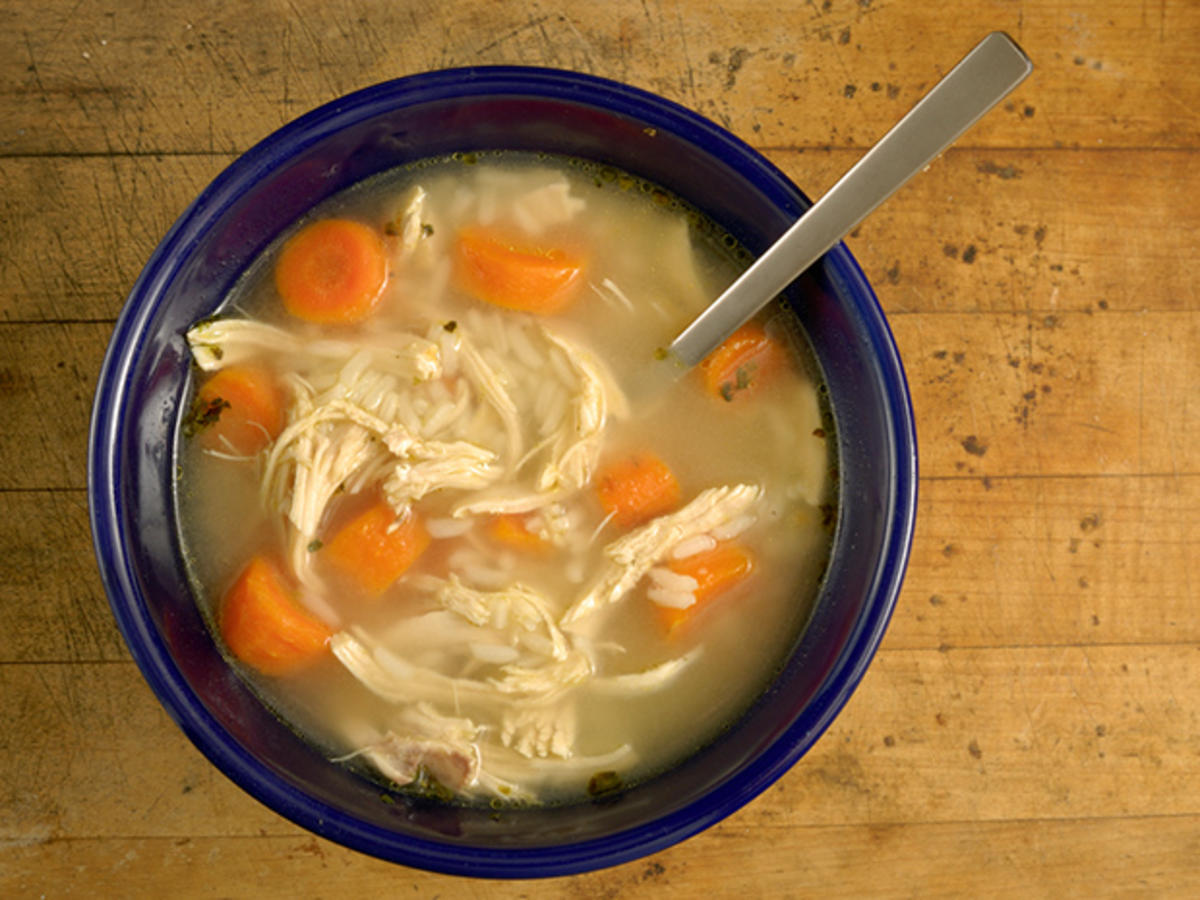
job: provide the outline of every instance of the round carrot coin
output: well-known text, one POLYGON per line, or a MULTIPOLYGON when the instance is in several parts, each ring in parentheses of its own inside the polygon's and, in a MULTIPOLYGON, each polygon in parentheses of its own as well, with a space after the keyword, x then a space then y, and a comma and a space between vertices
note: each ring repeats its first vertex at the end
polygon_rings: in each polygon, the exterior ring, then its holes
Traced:
POLYGON ((380 299, 387 276, 387 257, 382 238, 376 231, 359 222, 343 219, 325 219, 306 225, 285 243, 274 269, 275 285, 285 307, 292 315, 310 322, 326 324, 343 324, 361 321, 372 312, 380 299))

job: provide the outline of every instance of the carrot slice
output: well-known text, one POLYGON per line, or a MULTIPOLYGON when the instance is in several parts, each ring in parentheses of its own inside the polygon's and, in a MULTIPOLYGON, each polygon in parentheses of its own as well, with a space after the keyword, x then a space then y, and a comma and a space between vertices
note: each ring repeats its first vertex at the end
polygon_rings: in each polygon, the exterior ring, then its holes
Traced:
POLYGON ((762 325, 748 322, 736 331, 699 365, 705 388, 712 394, 728 402, 751 396, 768 383, 787 365, 787 352, 780 342, 767 334, 762 325))
POLYGON ((237 365, 221 369, 198 388, 189 423, 206 448, 250 456, 263 449, 281 432, 285 421, 283 392, 270 372, 257 366, 237 365))
POLYGON ((429 545, 430 537, 418 515, 411 510, 404 518, 397 518, 396 513, 385 501, 379 500, 341 528, 323 548, 322 555, 334 568, 355 581, 371 596, 378 596, 391 585, 410 567, 429 545))
POLYGON ((641 452, 613 462, 598 475, 595 490, 602 507, 620 527, 629 527, 643 523, 676 507, 680 501, 681 491, 675 476, 666 463, 651 453, 641 452))
POLYGON ((501 514, 492 519, 488 528, 489 534, 498 541, 517 550, 530 553, 543 553, 550 549, 551 545, 539 535, 529 530, 527 516, 515 514, 501 514))
POLYGON ((516 243, 495 232, 469 227, 459 233, 454 251, 456 276, 461 287, 477 298, 505 308, 543 315, 555 314, 565 308, 575 297, 584 283, 584 259, 579 255, 554 246, 549 248, 516 243))
POLYGON ((342 219, 327 219, 308 224, 286 242, 276 263, 274 274, 276 287, 286 309, 293 315, 311 322, 329 324, 358 322, 369 315, 379 301, 387 275, 387 258, 382 238, 376 231, 359 222, 342 219))
POLYGON ((323 623, 309 615, 297 605, 283 575, 273 563, 261 556, 256 556, 247 564, 223 598, 219 616, 219 631, 229 649, 238 659, 265 674, 275 676, 291 674, 314 662, 323 652, 332 633, 323 623))
POLYGON ((672 631, 686 620, 707 602, 732 588, 750 575, 756 562, 747 549, 732 541, 724 541, 713 548, 682 559, 669 561, 668 568, 677 574, 693 577, 698 584, 693 593, 697 601, 689 608, 659 607, 660 619, 668 632, 672 631))

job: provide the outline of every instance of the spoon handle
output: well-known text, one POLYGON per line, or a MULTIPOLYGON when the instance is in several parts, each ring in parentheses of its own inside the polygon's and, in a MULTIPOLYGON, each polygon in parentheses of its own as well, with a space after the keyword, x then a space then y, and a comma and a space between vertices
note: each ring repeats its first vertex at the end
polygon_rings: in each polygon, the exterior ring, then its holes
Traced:
POLYGON ((669 353, 686 367, 694 366, 834 245, 889 196, 919 172, 1026 78, 1033 65, 1018 45, 1002 32, 994 32, 982 40, 818 201, 672 342, 669 353))

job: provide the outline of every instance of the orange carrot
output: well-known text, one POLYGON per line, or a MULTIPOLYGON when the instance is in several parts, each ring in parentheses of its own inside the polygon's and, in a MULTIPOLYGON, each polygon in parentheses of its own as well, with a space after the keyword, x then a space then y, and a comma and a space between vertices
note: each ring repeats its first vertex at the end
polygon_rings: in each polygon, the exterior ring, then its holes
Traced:
POLYGON ((780 342, 767 334, 763 327, 756 323, 747 323, 736 331, 704 360, 699 366, 706 390, 729 403, 752 395, 776 376, 787 364, 787 352, 780 342))
POLYGON ((595 490, 602 507, 620 527, 632 527, 670 511, 678 505, 681 495, 680 487, 671 469, 655 455, 643 452, 615 461, 599 473, 595 490))
POLYGON ((501 514, 492 519, 488 528, 489 534, 498 541, 517 550, 532 553, 543 553, 550 549, 550 544, 541 536, 529 530, 529 522, 526 516, 515 514, 501 514))
POLYGON ((195 430, 206 448, 250 456, 267 446, 283 429, 285 417, 283 392, 270 372, 256 366, 236 365, 221 369, 199 387, 188 426, 195 430))
POLYGON ((323 653, 331 634, 330 629, 298 606, 282 574, 274 564, 262 556, 256 556, 247 564, 222 600, 219 616, 219 631, 230 651, 241 661, 265 674, 273 676, 290 674, 312 663, 323 653))
POLYGON ((385 501, 379 500, 341 528, 321 551, 323 558, 343 574, 353 579, 371 596, 379 595, 398 579, 416 560, 430 544, 430 537, 418 515, 411 510, 402 518, 397 518, 396 513, 385 501))
POLYGON ((469 228, 459 233, 455 247, 456 278, 461 287, 475 297, 502 307, 546 316, 559 312, 573 300, 584 283, 584 260, 580 255, 561 248, 549 248, 514 242, 493 231, 469 228))
POLYGON ((668 632, 672 631, 687 619, 708 601, 732 588, 750 575, 754 567, 754 559, 745 548, 731 541, 726 541, 717 544, 714 548, 668 563, 668 568, 677 574, 688 576, 696 580, 698 587, 693 591, 696 602, 688 608, 659 607, 660 618, 668 632))
POLYGON ((382 238, 376 231, 359 222, 342 219, 327 219, 308 224, 286 242, 277 260, 274 272, 275 284, 285 307, 291 314, 307 321, 329 324, 358 322, 369 315, 379 301, 387 275, 387 258, 382 238))

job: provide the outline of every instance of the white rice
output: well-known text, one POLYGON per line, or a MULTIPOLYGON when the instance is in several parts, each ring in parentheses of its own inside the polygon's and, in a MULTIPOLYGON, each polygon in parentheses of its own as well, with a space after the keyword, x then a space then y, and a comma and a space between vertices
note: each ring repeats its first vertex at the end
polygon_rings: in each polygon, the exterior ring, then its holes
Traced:
POLYGON ((472 564, 463 567, 460 571, 465 582, 482 589, 500 589, 507 586, 511 578, 511 572, 478 564, 472 564))
POLYGON ((546 364, 545 356, 536 349, 524 326, 520 324, 514 324, 510 331, 511 346, 513 353, 520 362, 528 368, 536 372, 541 370, 546 364))
POLYGON ((407 394, 401 394, 396 405, 395 418, 401 424, 412 434, 421 434, 421 425, 420 420, 413 408, 411 397, 407 394))
POLYGON ((439 325, 438 330, 442 333, 438 336, 438 340, 444 376, 455 376, 458 371, 458 346, 459 338, 452 332, 439 325))
POLYGON ((438 518, 426 519, 425 525, 426 530, 433 539, 446 539, 460 536, 471 530, 474 526, 474 519, 470 518, 438 518))
POLYGON ((696 579, 691 576, 679 574, 665 567, 657 566, 650 569, 648 574, 655 587, 662 588, 669 591, 694 592, 699 585, 696 579))
POLYGON ((527 631, 522 631, 518 633, 517 639, 520 643, 529 650, 542 656, 549 657, 553 655, 554 647, 552 641, 540 633, 527 631))
POLYGON ((469 652, 478 660, 482 662, 501 665, 515 661, 520 655, 518 650, 510 646, 477 642, 473 642, 468 645, 469 652))
POLYGON ((577 556, 568 561, 564 568, 564 574, 567 580, 573 584, 582 584, 586 576, 585 565, 585 561, 583 557, 577 556))
POLYGON ((736 517, 728 522, 713 529, 710 533, 717 541, 730 539, 739 535, 756 522, 756 516, 747 513, 736 517))
POLYGON ((579 382, 579 378, 572 368, 564 353, 556 348, 550 352, 549 357, 554 374, 565 387, 571 389, 577 386, 579 382))
POLYGON ((497 359, 504 359, 510 353, 510 328, 505 319, 494 313, 485 317, 481 317, 483 321, 484 334, 480 336, 489 341, 494 349, 497 359))
POLYGON ((534 417, 540 421, 544 421, 548 409, 550 405, 551 393, 556 386, 554 381, 548 380, 542 380, 536 389, 532 409, 534 417))
POLYGON ((480 224, 486 226, 494 223, 497 213, 497 192, 490 188, 485 188, 478 191, 477 204, 477 217, 480 224))
POLYGON ((711 550, 717 546, 717 540, 709 534, 701 534, 681 541, 673 548, 670 555, 672 559, 684 559, 711 550))
POLYGON ((423 430, 424 435, 431 438, 444 429, 460 416, 466 407, 459 405, 449 399, 437 408, 427 417, 423 430))
POLYGON ((686 609, 695 604, 696 598, 692 592, 669 590, 664 588, 654 587, 647 591, 647 597, 658 606, 679 609, 686 609))
POLYGON ((541 234, 544 229, 543 224, 528 210, 524 204, 517 203, 511 206, 511 212, 519 227, 527 233, 533 235, 541 234))
POLYGON ((554 387, 550 403, 541 418, 540 430, 542 435, 550 435, 557 431, 560 427, 570 401, 566 392, 558 385, 553 382, 546 382, 554 387))

